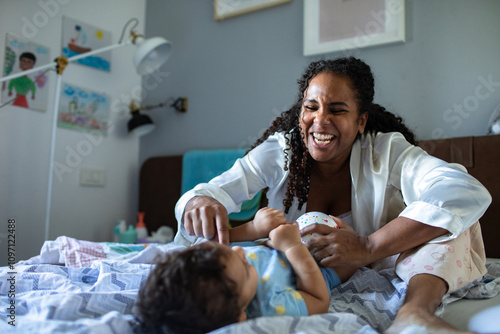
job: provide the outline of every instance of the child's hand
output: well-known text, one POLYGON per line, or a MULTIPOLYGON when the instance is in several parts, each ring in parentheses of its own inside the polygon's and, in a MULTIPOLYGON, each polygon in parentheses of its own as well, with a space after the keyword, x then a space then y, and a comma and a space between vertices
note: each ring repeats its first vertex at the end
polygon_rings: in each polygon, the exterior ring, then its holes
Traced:
POLYGON ((253 225, 257 238, 258 239, 263 238, 267 238, 272 230, 281 225, 287 223, 282 211, 275 209, 266 207, 258 210, 253 220, 253 225))
POLYGON ((300 232, 297 224, 296 223, 292 224, 287 224, 281 225, 274 229, 269 233, 269 240, 265 244, 270 247, 283 252, 286 252, 287 250, 296 246, 304 246, 301 240, 300 232))

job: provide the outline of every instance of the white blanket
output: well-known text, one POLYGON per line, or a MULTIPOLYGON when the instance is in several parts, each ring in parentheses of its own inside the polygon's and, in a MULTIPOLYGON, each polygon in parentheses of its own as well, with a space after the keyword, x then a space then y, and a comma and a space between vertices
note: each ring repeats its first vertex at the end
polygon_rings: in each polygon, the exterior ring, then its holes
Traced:
MULTIPOLYGON (((93 260, 89 266, 75 267, 62 266, 75 253, 83 251, 78 240, 59 240, 47 242, 40 255, 15 266, 14 271, 6 267, 0 268, 0 333, 132 333, 137 332, 138 321, 134 316, 138 290, 147 278, 153 260, 158 253, 178 250, 184 247, 173 244, 148 246, 100 243, 94 243, 96 248, 102 247, 106 257, 93 260), (63 244, 72 246, 63 252, 61 248, 63 244), (9 296, 13 288, 15 297, 9 296), (12 312, 12 301, 14 301, 14 312, 12 312)), ((225 333, 378 333, 389 327, 404 299, 407 286, 395 274, 393 269, 377 271, 362 267, 349 281, 332 290, 331 295, 330 313, 305 317, 284 317, 260 318, 222 328, 213 333, 225 333)), ((478 299, 494 297, 500 290, 500 263, 490 263, 488 267, 488 274, 481 280, 445 297, 438 313, 449 304, 464 298, 478 299)), ((86 243, 86 248, 94 246, 86 243)))

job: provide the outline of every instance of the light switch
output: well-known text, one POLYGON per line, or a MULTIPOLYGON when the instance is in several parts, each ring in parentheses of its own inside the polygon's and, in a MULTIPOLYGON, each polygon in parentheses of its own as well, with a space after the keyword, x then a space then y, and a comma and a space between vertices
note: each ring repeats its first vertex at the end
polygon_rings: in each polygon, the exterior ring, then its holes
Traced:
POLYGON ((106 178, 106 171, 101 169, 96 169, 84 167, 80 168, 80 185, 85 186, 94 186, 101 187, 105 186, 106 178))

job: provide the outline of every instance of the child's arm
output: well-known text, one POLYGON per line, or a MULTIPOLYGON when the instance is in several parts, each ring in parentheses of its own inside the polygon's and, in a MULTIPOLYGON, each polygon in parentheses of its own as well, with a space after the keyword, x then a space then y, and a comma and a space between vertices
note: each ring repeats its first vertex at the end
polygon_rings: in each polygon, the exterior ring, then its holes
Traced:
POLYGON ((258 210, 253 220, 229 230, 230 242, 247 241, 252 241, 268 237, 271 230, 282 224, 286 224, 287 223, 282 211, 275 209, 266 207, 258 210))
POLYGON ((265 244, 284 253, 291 264, 296 276, 297 282, 297 290, 303 298, 306 304, 309 315, 324 313, 328 311, 330 299, 330 294, 324 278, 316 262, 305 245, 302 243, 299 230, 297 224, 289 224, 279 226, 270 232, 269 239, 265 244))

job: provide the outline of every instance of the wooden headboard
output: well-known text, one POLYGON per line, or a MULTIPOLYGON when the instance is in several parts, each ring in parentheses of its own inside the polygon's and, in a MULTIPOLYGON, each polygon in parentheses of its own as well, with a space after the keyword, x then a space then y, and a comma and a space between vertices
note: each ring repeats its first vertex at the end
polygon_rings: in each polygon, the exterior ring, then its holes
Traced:
POLYGON ((175 234, 177 231, 177 224, 174 211, 175 205, 181 194, 182 156, 172 156, 156 157, 150 158, 144 162, 140 170, 139 187, 139 211, 145 212, 144 220, 150 233, 157 230, 161 226, 165 225, 173 228, 175 234))
MULTIPOLYGON (((430 154, 449 162, 455 162, 464 165, 472 176, 478 179, 489 191, 493 198, 493 202, 480 220, 488 257, 500 258, 500 135, 493 136, 467 137, 437 140, 427 140, 419 142, 420 146, 430 154)), ((176 233, 177 227, 174 211, 175 205, 181 194, 182 156, 174 156, 154 157, 145 161, 141 168, 139 186, 139 211, 146 212, 145 221, 150 231, 156 231, 160 226, 165 225, 172 227, 176 233)))

